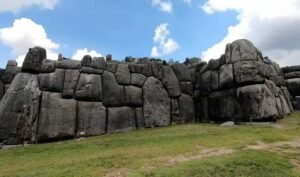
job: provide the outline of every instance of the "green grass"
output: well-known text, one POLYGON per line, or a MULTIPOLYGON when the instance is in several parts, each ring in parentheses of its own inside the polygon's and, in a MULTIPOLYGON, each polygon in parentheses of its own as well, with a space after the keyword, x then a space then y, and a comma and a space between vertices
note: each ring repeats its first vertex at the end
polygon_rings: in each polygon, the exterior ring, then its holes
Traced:
POLYGON ((259 126, 243 125, 231 127, 220 127, 219 125, 203 124, 197 124, 181 125, 164 128, 139 130, 126 133, 115 134, 89 138, 83 141, 79 141, 73 140, 48 144, 35 145, 14 149, 0 150, 0 176, 104 176, 108 173, 112 173, 124 168, 127 174, 137 176, 173 176, 178 173, 181 176, 255 176, 256 174, 266 174, 261 176, 296 176, 300 176, 298 169, 291 165, 290 160, 300 160, 300 155, 269 152, 263 151, 250 151, 245 149, 248 145, 252 145, 259 141, 270 143, 281 141, 287 141, 300 138, 300 112, 297 112, 277 123, 283 128, 275 128, 271 126, 259 126), (202 149, 224 148, 236 150, 233 154, 223 155, 204 158, 200 160, 192 160, 188 162, 167 165, 167 160, 180 155, 189 156, 197 155, 202 149), (144 169, 145 165, 152 168, 144 169))

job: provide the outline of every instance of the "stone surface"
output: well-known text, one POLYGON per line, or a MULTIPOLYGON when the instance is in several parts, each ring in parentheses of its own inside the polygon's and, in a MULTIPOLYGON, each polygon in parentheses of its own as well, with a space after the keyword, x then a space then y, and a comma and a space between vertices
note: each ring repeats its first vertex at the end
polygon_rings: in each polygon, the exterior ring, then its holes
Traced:
POLYGON ((226 47, 226 51, 225 53, 226 59, 226 63, 233 63, 242 61, 253 60, 257 60, 259 56, 258 57, 258 52, 257 50, 251 42, 245 39, 241 39, 241 40, 234 41, 232 44, 228 44, 226 47))
POLYGON ((98 69, 105 70, 107 65, 105 60, 104 57, 94 57, 91 64, 91 67, 98 69))
POLYGON ((185 81, 192 81, 191 75, 189 69, 187 65, 183 64, 175 63, 177 64, 173 64, 172 67, 173 70, 176 75, 177 78, 180 82, 185 81))
POLYGON ((291 95, 295 95, 296 96, 300 95, 300 88, 299 90, 300 86, 300 78, 296 78, 294 79, 290 79, 286 80, 286 84, 288 89, 291 94, 291 95))
POLYGON ((236 62, 234 65, 234 76, 237 83, 238 84, 252 84, 263 83, 265 79, 260 73, 259 68, 260 68, 259 65, 263 63, 261 63, 253 61, 244 61, 240 62, 236 62))
POLYGON ((62 99, 59 93, 55 93, 43 92, 42 97, 41 110, 40 117, 38 125, 38 134, 37 132, 38 141, 41 142, 56 140, 60 140, 68 138, 72 138, 75 136, 76 118, 76 101, 72 99, 62 99))
POLYGON ((96 74, 100 75, 103 74, 103 70, 102 69, 98 69, 90 67, 86 67, 84 66, 80 69, 80 73, 92 74, 96 74))
POLYGON ((182 116, 181 117, 180 109, 178 101, 178 99, 171 99, 171 118, 172 124, 177 124, 184 123, 184 120, 182 116))
POLYGON ((228 64, 224 65, 220 67, 219 86, 221 89, 224 88, 230 88, 234 87, 234 82, 233 69, 233 65, 231 64, 228 64))
POLYGON ((141 74, 136 73, 132 73, 131 76, 131 85, 138 86, 138 87, 142 87, 144 84, 147 78, 147 77, 141 74))
POLYGON ((18 72, 17 71, 17 62, 13 60, 9 60, 6 66, 6 68, 3 74, 2 73, 1 81, 5 84, 9 84, 11 83, 18 72))
POLYGON ((24 60, 22 68, 22 72, 38 73, 40 72, 43 61, 43 60, 47 58, 46 54, 46 50, 44 48, 38 47, 33 47, 35 48, 30 48, 24 60))
POLYGON ((125 86, 124 88, 125 104, 129 106, 142 106, 143 102, 142 97, 142 89, 134 86, 125 86))
POLYGON ((81 62, 76 60, 60 60, 62 61, 57 61, 55 62, 55 66, 56 68, 65 69, 80 69, 81 67, 81 62))
POLYGON ((77 83, 79 79, 80 74, 78 70, 66 70, 65 73, 64 84, 62 93, 62 97, 65 98, 73 98, 75 93, 77 83))
POLYGON ((81 62, 81 66, 84 67, 91 67, 92 63, 92 57, 90 55, 86 55, 82 58, 81 62))
POLYGON ((38 113, 40 93, 39 87, 38 80, 37 76, 32 74, 26 73, 21 73, 16 76, 9 89, 3 98, 0 102, 0 140, 4 141, 4 144, 17 144, 21 143, 26 140, 34 142, 35 138, 36 125, 38 117, 38 113))
POLYGON ((108 62, 107 65, 107 71, 115 73, 117 70, 118 66, 118 62, 114 62, 112 61, 113 62, 108 62))
POLYGON ((78 124, 77 137, 84 136, 92 136, 101 135, 106 133, 106 109, 103 105, 102 103, 96 102, 78 102, 78 124))
POLYGON ((115 108, 108 108, 108 133, 118 132, 122 131, 126 131, 136 129, 135 118, 135 114, 133 109, 129 107, 117 107, 115 108))
POLYGON ((137 129, 143 129, 145 127, 145 123, 143 109, 141 108, 135 108, 135 109, 136 125, 137 129))
POLYGON ((55 72, 55 61, 46 59, 44 60, 43 61, 41 67, 39 71, 41 73, 50 73, 55 72))
POLYGON ((143 96, 144 104, 143 106, 145 123, 145 127, 149 128, 152 127, 157 127, 166 126, 170 125, 170 119, 171 115, 170 114, 171 110, 170 99, 168 95, 161 82, 157 79, 153 77, 149 77, 143 87, 143 96))
POLYGON ((194 122, 195 118, 196 118, 195 111, 195 105, 193 100, 191 96, 184 94, 182 94, 179 98, 179 104, 181 116, 183 119, 185 124, 186 123, 194 122))
POLYGON ((102 80, 100 75, 90 74, 81 73, 77 85, 75 94, 75 98, 78 100, 97 101, 102 101, 102 84, 101 80, 102 80))
POLYGON ((5 88, 3 87, 5 87, 1 80, 0 81, 0 102, 2 98, 3 97, 5 92, 5 88))
POLYGON ((258 84, 260 85, 254 85, 238 88, 237 93, 237 98, 239 101, 241 109, 242 117, 243 119, 254 120, 261 119, 263 118, 276 120, 278 117, 278 113, 276 105, 276 100, 275 98, 266 85, 262 84, 258 84))
POLYGON ((61 69, 56 69, 55 72, 51 73, 42 73, 38 75, 38 77, 40 85, 40 89, 43 91, 56 92, 62 92, 64 83, 64 80, 65 70, 61 69))
POLYGON ((181 91, 181 92, 188 95, 193 96, 194 90, 194 88, 192 87, 194 87, 192 82, 182 82, 180 83, 181 91))
POLYGON ((154 61, 152 62, 151 63, 151 68, 153 76, 160 80, 162 80, 163 76, 163 62, 159 61, 154 61))
POLYGON ((164 66, 163 69, 163 80, 162 82, 166 88, 166 89, 168 92, 169 96, 174 97, 179 97, 181 95, 180 86, 179 82, 172 68, 168 66, 164 66))
POLYGON ((117 82, 122 85, 129 85, 130 83, 130 74, 129 69, 127 64, 119 64, 115 75, 116 77, 117 82))
POLYGON ((201 83, 200 86, 201 94, 206 95, 210 93, 211 91, 211 78, 212 72, 213 71, 209 70, 205 72, 201 75, 200 82, 201 83))
POLYGON ((124 90, 123 86, 119 86, 117 82, 114 74, 106 71, 103 75, 103 104, 108 107, 122 106, 124 103, 124 90))

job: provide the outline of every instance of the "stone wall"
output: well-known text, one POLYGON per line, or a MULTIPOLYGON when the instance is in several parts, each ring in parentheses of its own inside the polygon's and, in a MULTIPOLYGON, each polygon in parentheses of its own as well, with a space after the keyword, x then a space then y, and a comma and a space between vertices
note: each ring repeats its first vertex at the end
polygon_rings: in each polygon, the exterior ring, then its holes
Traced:
POLYGON ((291 113, 293 110, 289 97, 289 93, 286 88, 283 73, 278 64, 273 62, 267 58, 263 58, 262 54, 249 40, 238 40, 226 46, 225 54, 216 60, 210 60, 208 64, 202 64, 197 66, 196 73, 195 96, 198 120, 207 121, 213 121, 217 122, 228 121, 252 121, 275 120, 291 113))
POLYGON ((289 91, 292 97, 292 102, 294 106, 295 109, 300 110, 300 66, 289 66, 282 68, 283 73, 284 71, 284 76, 286 80, 286 84, 289 91))
POLYGON ((106 60, 102 57, 92 58, 86 55, 81 61, 69 60, 63 60, 55 61, 46 59, 46 51, 38 47, 29 50, 22 68, 22 72, 17 75, 0 103, 0 139, 7 144, 15 144, 25 142, 43 142, 85 136, 93 136, 137 129, 168 126, 173 124, 193 122, 195 117, 195 111, 193 97, 193 82, 189 66, 184 64, 177 64, 167 65, 160 61, 151 61, 147 59, 131 59, 129 63, 111 60, 109 55, 106 60))
POLYGON ((276 120, 292 112, 293 110, 283 73, 277 64, 267 58, 263 58, 262 53, 254 47, 250 41, 240 40, 227 45, 225 54, 218 60, 212 60, 208 63, 191 60, 185 62, 185 64, 177 63, 168 64, 162 61, 128 57, 124 62, 113 60, 111 55, 93 58, 86 56, 80 61, 66 59, 60 56, 58 61, 47 59, 45 48, 36 47, 28 50, 22 69, 18 68, 15 62, 9 61, 4 73, 1 72, 0 95, 4 95, 0 103, 0 143, 9 144, 16 144, 26 142, 32 143, 45 142, 85 136, 94 136, 117 132, 146 128, 161 127, 177 124, 199 121, 213 122, 219 122, 231 120, 236 121, 255 121, 276 120))

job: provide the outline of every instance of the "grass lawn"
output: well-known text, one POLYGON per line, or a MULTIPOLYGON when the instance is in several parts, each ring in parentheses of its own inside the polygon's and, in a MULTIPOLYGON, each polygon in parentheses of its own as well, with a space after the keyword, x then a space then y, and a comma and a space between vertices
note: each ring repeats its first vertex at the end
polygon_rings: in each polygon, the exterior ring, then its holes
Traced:
POLYGON ((240 176, 267 177, 295 177, 300 176, 300 112, 295 112, 290 116, 281 120, 276 125, 242 125, 230 127, 220 127, 219 125, 205 124, 194 124, 173 126, 164 128, 148 129, 104 136, 88 138, 82 141, 73 140, 48 144, 34 145, 20 148, 0 150, 0 176, 105 176, 172 176, 189 177, 193 176, 210 177, 236 177, 240 176))

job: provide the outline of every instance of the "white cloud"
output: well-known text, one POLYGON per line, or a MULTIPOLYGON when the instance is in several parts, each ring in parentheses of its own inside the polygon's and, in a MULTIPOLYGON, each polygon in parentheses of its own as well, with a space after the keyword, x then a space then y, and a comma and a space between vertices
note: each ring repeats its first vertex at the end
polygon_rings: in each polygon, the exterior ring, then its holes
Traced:
POLYGON ((4 45, 10 47, 12 50, 12 54, 17 58, 19 66, 20 65, 22 65, 24 58, 25 54, 28 50, 30 48, 35 46, 39 46, 45 48, 47 51, 47 57, 51 59, 57 59, 57 53, 54 51, 57 50, 60 46, 60 45, 54 42, 49 38, 48 37, 46 32, 43 26, 36 23, 30 19, 26 18, 19 18, 21 19, 16 19, 11 27, 7 27, 3 28, 0 29, 0 42, 4 45))
POLYGON ((178 43, 173 39, 170 36, 171 34, 168 28, 168 24, 166 23, 162 24, 160 24, 155 30, 155 34, 153 40, 155 44, 151 51, 151 56, 154 57, 158 57, 170 54, 174 52, 180 48, 178 43))
POLYGON ((171 1, 167 0, 152 0, 152 5, 156 7, 160 10, 164 12, 171 13, 173 10, 173 5, 171 1))
POLYGON ((57 4, 59 0, 0 0, 0 13, 3 12, 18 12, 25 8, 36 6, 44 9, 48 9, 52 10, 57 4))
POLYGON ((192 3, 192 0, 181 0, 184 2, 188 4, 189 5, 193 4, 192 3))
POLYGON ((86 48, 82 48, 84 49, 78 49, 74 54, 72 57, 72 59, 78 60, 82 60, 82 59, 85 55, 89 55, 93 57, 102 57, 102 54, 99 53, 94 50, 89 50, 86 48))
POLYGON ((207 14, 213 14, 218 12, 235 11, 238 13, 237 18, 239 20, 238 24, 228 27, 227 35, 220 41, 216 44, 202 53, 203 59, 207 61, 212 58, 217 58, 224 52, 226 44, 240 38, 246 38, 250 40, 266 55, 275 60, 282 65, 287 65, 300 64, 300 40, 298 40, 300 24, 300 0, 271 0, 273 1, 265 0, 209 0, 201 7, 207 14))

